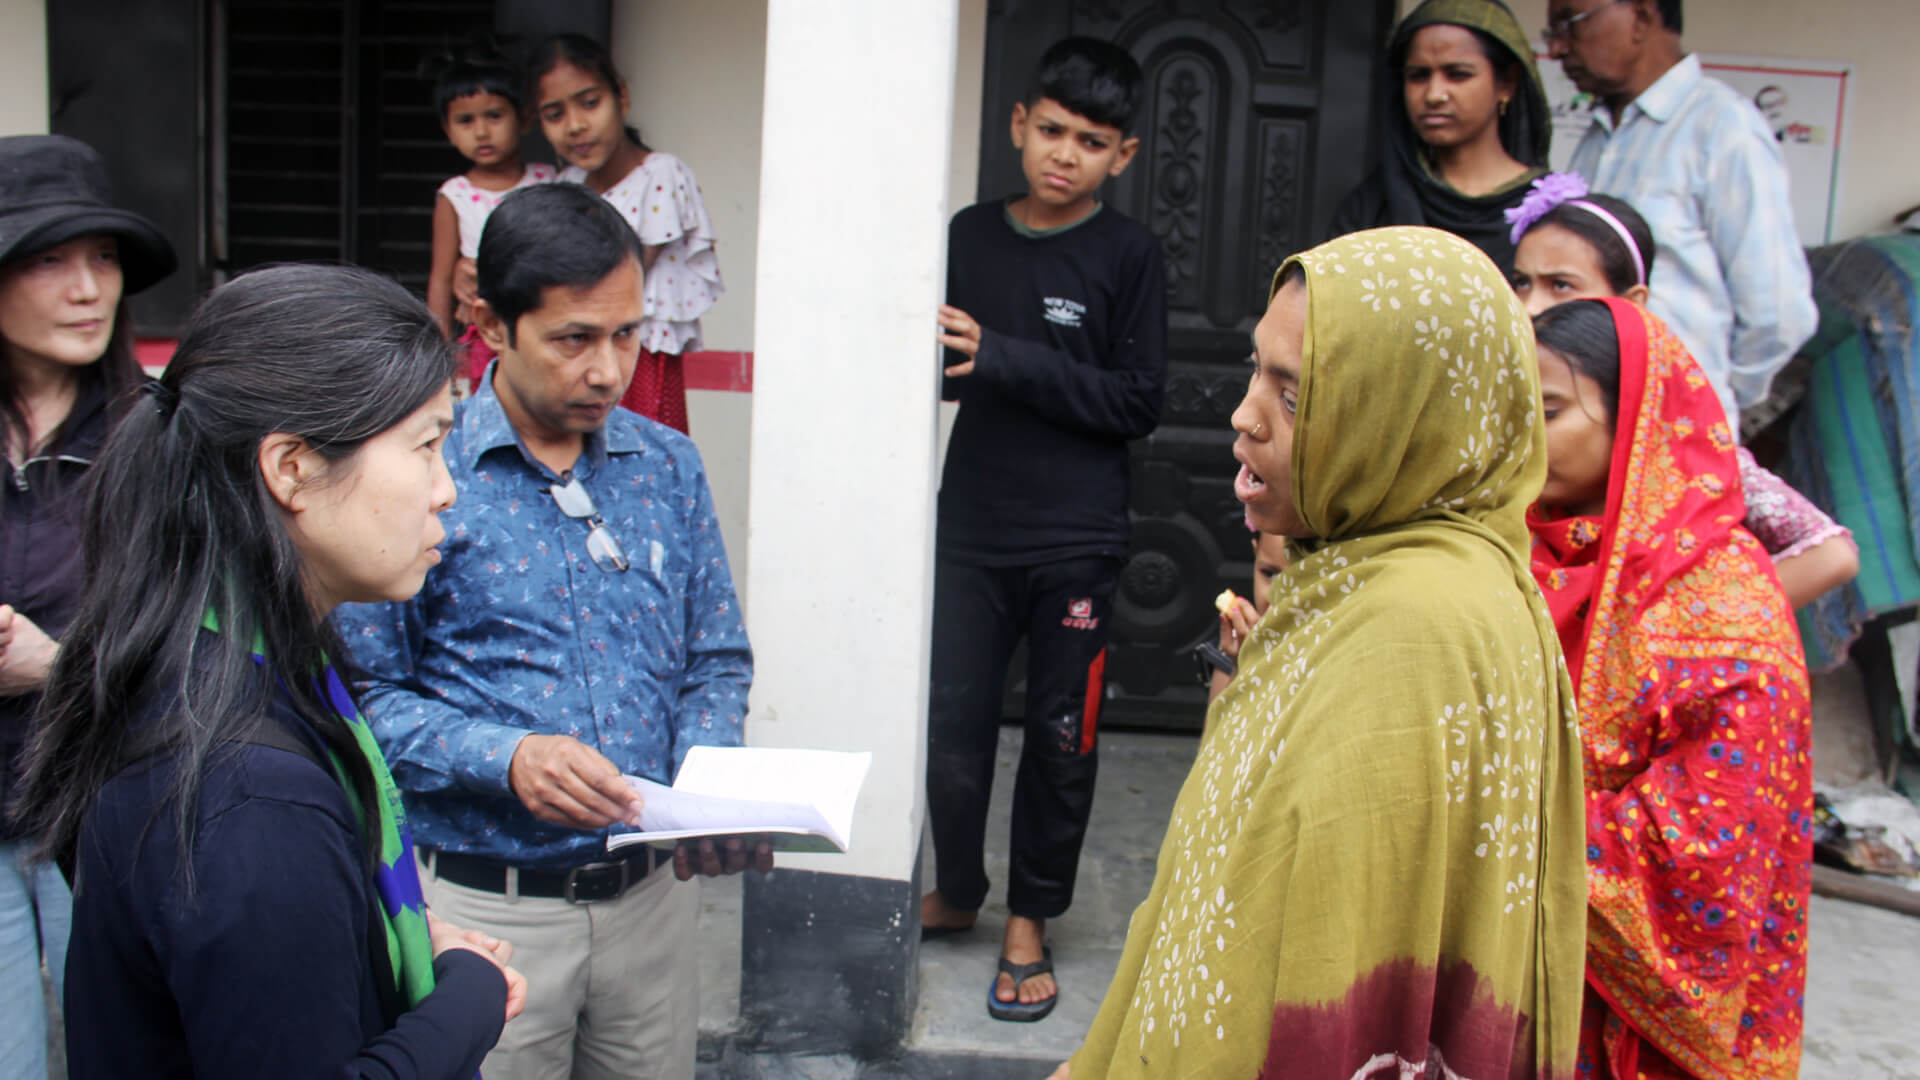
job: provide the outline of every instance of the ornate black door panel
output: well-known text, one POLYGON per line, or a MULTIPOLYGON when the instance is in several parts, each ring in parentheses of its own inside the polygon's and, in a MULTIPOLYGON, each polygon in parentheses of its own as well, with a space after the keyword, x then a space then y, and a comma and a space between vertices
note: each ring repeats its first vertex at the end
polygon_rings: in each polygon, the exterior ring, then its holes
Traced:
POLYGON ((1170 367, 1164 416, 1157 432, 1133 446, 1133 549, 1116 602, 1103 720, 1118 725, 1192 729, 1203 719, 1204 695, 1194 678, 1188 650, 1218 633, 1212 598, 1225 586, 1245 593, 1251 574, 1249 537, 1232 491, 1229 416, 1246 388, 1251 329, 1264 309, 1269 278, 1284 257, 1321 239, 1336 204, 1368 168, 1377 49, 1392 18, 1392 0, 994 0, 989 11, 980 194, 984 199, 1025 190, 1019 160, 1008 139, 1008 119, 1047 45, 1071 32, 1093 35, 1126 46, 1146 71, 1146 91, 1135 127, 1142 143, 1132 166, 1106 190, 1112 205, 1150 226, 1163 243, 1168 268, 1170 367))

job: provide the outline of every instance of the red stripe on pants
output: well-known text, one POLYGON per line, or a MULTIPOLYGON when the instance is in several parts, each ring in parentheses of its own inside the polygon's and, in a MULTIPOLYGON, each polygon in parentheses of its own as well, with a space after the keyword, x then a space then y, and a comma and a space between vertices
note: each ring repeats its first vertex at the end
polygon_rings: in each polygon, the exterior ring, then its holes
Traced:
POLYGON ((1089 666, 1080 750, 1082 754, 1090 753, 1094 749, 1104 686, 1104 671, 1106 659, 1106 650, 1102 649, 1089 666))

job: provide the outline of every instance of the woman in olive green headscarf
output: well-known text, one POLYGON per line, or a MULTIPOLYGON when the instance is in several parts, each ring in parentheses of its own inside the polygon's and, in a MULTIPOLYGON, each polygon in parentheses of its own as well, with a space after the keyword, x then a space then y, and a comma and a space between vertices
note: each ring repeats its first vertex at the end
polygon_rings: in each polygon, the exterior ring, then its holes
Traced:
POLYGON ((1212 707, 1203 744, 1174 809, 1150 895, 1134 914, 1116 978, 1071 1070, 1072 1080, 1130 1077, 1560 1077, 1572 1073, 1581 1005, 1585 903, 1581 753, 1571 692, 1554 627, 1529 573, 1524 512, 1540 492, 1546 467, 1533 341, 1526 315, 1494 264, 1463 240, 1429 228, 1391 228, 1349 235, 1288 261, 1255 336, 1257 370, 1235 415, 1238 495, 1255 527, 1290 537, 1290 567, 1273 581, 1269 609, 1240 651, 1240 673, 1212 707))
POLYGON ((1425 0, 1398 25, 1390 41, 1377 113, 1383 120, 1379 168, 1351 192, 1333 216, 1332 235, 1386 225, 1428 225, 1460 235, 1489 255, 1505 274, 1512 271, 1515 248, 1504 212, 1522 202, 1533 180, 1546 173, 1552 129, 1550 108, 1526 34, 1501 0, 1425 0))

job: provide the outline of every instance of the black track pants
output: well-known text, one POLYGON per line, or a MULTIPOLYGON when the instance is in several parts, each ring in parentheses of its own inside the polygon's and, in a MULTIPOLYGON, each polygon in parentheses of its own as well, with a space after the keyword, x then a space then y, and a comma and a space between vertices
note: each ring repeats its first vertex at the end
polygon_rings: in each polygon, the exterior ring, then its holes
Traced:
POLYGON ((1014 791, 1008 907, 1014 915, 1044 919, 1061 915, 1071 903, 1078 859, 1092 805, 1097 769, 1096 736, 1109 627, 1120 560, 1093 556, 1022 567, 976 567, 938 559, 936 568, 927 775, 929 815, 935 847, 937 886, 948 903, 962 910, 978 910, 989 892, 983 848, 1007 665, 1021 637, 1029 647, 1024 743, 1014 791))

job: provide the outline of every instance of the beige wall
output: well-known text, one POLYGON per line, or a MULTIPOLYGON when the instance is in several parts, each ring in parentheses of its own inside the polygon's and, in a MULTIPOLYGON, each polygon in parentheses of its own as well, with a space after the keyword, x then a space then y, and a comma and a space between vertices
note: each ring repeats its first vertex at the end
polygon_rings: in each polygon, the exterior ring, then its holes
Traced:
MULTIPOLYGON (((1840 188, 1834 234, 1838 239, 1890 228, 1893 215, 1920 202, 1920 140, 1914 139, 1914 104, 1920 101, 1920 64, 1915 64, 1914 43, 1920 40, 1920 4, 1912 0, 1829 0, 1823 4, 1800 0, 1687 0, 1685 43, 1689 49, 1716 54, 1841 62, 1852 65, 1840 170, 1840 188)), ((1523 27, 1535 37, 1546 22, 1547 0, 1508 0, 1523 27)), ((1415 0, 1399 0, 1402 12, 1416 6, 1415 0)))
POLYGON ((0 135, 41 134, 49 130, 45 10, 44 0, 0 0, 0 135))
MULTIPOLYGON (((956 87, 953 126, 949 203, 949 211, 956 211, 977 201, 984 79, 987 0, 960 0, 956 66, 956 87)), ((938 453, 942 464, 957 411, 957 405, 943 401, 939 406, 938 453)))
MULTIPOLYGON (((696 173, 718 238, 717 250, 727 291, 701 322, 706 349, 744 352, 753 349, 754 253, 757 247, 761 128, 767 12, 765 0, 618 0, 613 4, 611 47, 631 92, 630 118, 650 144, 684 159, 696 173)), ((734 578, 745 602, 750 394, 697 390, 688 392, 689 427, 705 464, 734 578)))
POLYGON ((727 292, 701 321, 706 349, 747 350, 753 347, 752 315, 754 306, 753 254, 757 245, 761 128, 767 12, 765 0, 620 0, 613 5, 612 49, 631 92, 630 118, 649 144, 684 159, 697 174, 718 240, 717 251, 727 292))
POLYGON ((950 183, 949 208, 956 211, 976 201, 984 73, 987 0, 960 0, 950 183))

